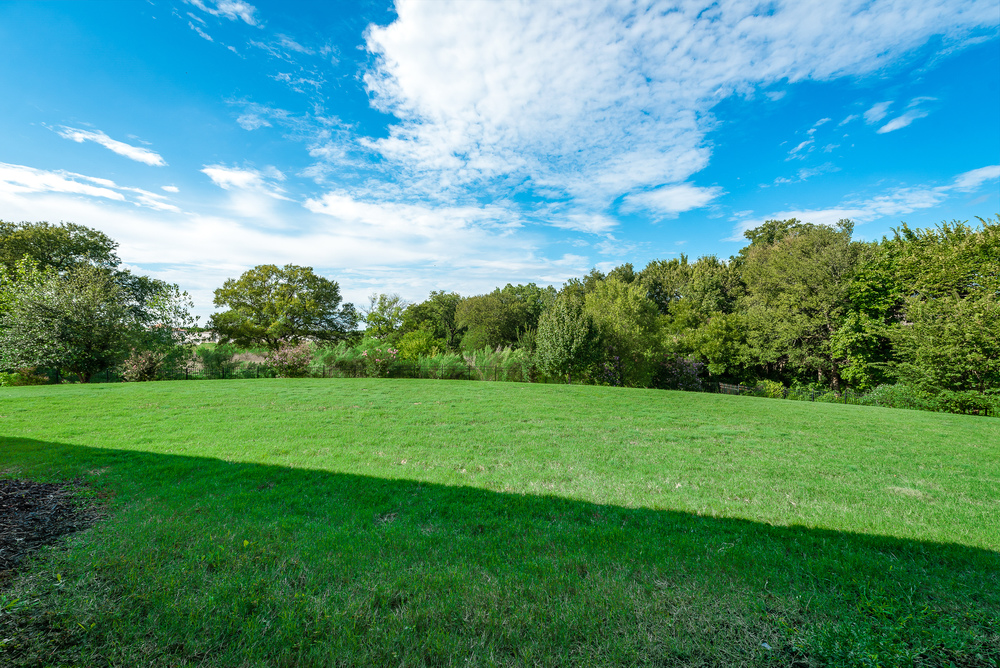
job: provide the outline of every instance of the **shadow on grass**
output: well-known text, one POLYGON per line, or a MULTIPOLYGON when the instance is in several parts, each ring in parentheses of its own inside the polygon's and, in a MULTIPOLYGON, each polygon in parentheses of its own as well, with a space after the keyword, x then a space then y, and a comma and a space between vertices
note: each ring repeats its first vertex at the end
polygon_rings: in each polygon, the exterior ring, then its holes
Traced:
POLYGON ((21 439, 0 439, 6 477, 86 478, 113 497, 109 520, 37 560, 0 599, 0 663, 11 665, 61 664, 238 665, 933 665, 993 666, 1000 656, 1000 554, 982 549, 655 510, 623 508, 564 499, 200 458, 91 448, 21 439))

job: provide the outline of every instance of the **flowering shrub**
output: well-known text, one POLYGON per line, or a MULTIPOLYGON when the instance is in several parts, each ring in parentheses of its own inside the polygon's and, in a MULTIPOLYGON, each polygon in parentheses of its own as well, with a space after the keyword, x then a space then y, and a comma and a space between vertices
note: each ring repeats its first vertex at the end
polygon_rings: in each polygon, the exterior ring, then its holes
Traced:
POLYGON ((266 358, 267 363, 274 368, 278 376, 284 378, 295 378, 306 377, 309 373, 308 369, 312 359, 312 349, 310 343, 305 341, 297 344, 287 341, 282 341, 277 350, 269 352, 266 358))
POLYGON ((398 350, 387 346, 383 348, 381 347, 363 351, 361 355, 364 362, 367 377, 386 377, 390 368, 397 359, 398 350))
POLYGON ((164 353, 149 350, 139 351, 133 349, 123 365, 122 379, 127 382, 142 382, 156 380, 162 370, 166 356, 164 353))

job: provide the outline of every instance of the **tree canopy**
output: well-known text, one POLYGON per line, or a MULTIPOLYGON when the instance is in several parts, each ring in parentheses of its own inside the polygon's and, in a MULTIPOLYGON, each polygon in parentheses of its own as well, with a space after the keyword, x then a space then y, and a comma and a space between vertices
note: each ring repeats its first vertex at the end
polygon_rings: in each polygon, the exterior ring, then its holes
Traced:
POLYGON ((315 274, 311 268, 290 264, 281 268, 269 264, 256 266, 235 279, 229 279, 215 291, 214 305, 229 308, 211 316, 210 325, 220 336, 223 342, 231 342, 244 347, 265 347, 275 350, 283 340, 298 341, 309 338, 321 341, 335 341, 350 337, 354 333, 359 317, 351 304, 342 304, 339 285, 335 282, 315 274))

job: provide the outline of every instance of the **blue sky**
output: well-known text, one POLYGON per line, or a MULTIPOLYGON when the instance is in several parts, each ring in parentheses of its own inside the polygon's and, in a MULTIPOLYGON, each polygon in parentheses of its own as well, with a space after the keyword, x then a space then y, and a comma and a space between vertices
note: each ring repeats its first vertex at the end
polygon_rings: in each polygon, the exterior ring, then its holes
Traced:
POLYGON ((120 242, 120 255, 128 267, 178 284, 194 296, 199 314, 210 314, 213 289, 260 263, 308 265, 339 282, 347 299, 359 303, 376 290, 418 301, 437 288, 475 295, 512 281, 559 285, 569 277, 631 261, 637 269, 656 258, 735 254, 743 244, 741 232, 767 219, 794 217, 823 224, 854 218, 857 239, 877 239, 904 220, 914 227, 1000 212, 1000 10, 995 1, 782 2, 397 2, 301 3, 230 0, 40 3, 0 2, 0 87, 0 220, 72 221, 101 229, 120 242))

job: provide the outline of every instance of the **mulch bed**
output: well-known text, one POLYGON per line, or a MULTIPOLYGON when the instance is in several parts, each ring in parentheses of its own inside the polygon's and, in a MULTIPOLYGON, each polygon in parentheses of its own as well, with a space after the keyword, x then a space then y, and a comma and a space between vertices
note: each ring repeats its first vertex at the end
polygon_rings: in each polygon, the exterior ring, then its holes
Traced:
POLYGON ((86 503, 77 498, 84 485, 80 480, 61 483, 45 483, 14 479, 0 479, 0 583, 10 577, 26 557, 43 546, 53 543, 62 536, 91 526, 102 517, 100 505, 86 503))

